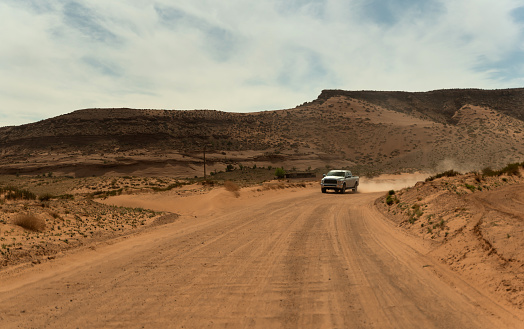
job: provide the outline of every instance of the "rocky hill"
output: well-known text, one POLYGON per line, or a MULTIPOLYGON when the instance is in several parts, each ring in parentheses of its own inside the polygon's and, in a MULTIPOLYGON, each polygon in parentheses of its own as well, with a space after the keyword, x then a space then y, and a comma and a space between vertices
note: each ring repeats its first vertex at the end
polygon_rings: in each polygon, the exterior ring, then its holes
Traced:
POLYGON ((458 272, 478 287, 482 287, 520 309, 524 309, 524 225, 524 169, 522 164, 508 166, 499 171, 486 171, 461 175, 451 172, 429 178, 424 182, 418 182, 415 186, 396 191, 391 190, 382 198, 376 200, 376 204, 383 214, 412 235, 418 236, 428 243, 428 253, 458 272))
POLYGON ((354 91, 332 90, 324 90, 318 98, 316 102, 322 102, 333 97, 341 96, 351 98, 359 99, 399 112, 426 117, 438 122, 454 124, 453 117, 456 111, 466 105, 474 105, 491 108, 499 112, 516 118, 520 120, 524 120, 524 88, 517 89, 492 90, 470 89, 458 89, 438 90, 427 92, 376 91, 354 91))
POLYGON ((441 90, 422 93, 365 91, 324 90, 317 99, 292 109, 249 113, 232 113, 208 110, 179 111, 174 110, 104 109, 85 109, 27 125, 0 128, 0 173, 42 173, 51 172, 76 175, 109 174, 148 174, 201 175, 205 148, 209 172, 224 170, 228 164, 250 166, 282 166, 286 168, 309 169, 332 167, 348 167, 360 173, 410 171, 420 170, 435 171, 453 168, 467 170, 478 169, 488 166, 499 167, 511 162, 524 161, 524 89, 490 90, 462 90, 441 90))

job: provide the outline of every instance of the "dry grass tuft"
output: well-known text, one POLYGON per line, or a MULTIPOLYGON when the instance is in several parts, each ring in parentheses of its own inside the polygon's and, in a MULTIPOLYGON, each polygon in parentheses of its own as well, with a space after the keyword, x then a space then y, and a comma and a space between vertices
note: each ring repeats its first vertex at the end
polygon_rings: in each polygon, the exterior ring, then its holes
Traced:
POLYGON ((233 193, 237 199, 240 195, 240 191, 239 193, 240 188, 237 184, 231 181, 225 181, 224 184, 225 189, 228 191, 233 193))
POLYGON ((25 229, 38 232, 41 232, 45 230, 46 226, 45 220, 39 217, 33 215, 27 214, 22 214, 17 216, 14 222, 14 224, 19 226, 25 229))

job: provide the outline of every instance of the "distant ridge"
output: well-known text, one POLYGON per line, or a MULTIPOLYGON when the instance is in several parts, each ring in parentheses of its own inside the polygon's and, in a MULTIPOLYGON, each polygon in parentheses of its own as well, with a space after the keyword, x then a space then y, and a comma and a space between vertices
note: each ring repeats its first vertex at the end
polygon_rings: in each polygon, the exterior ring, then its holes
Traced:
POLYGON ((84 109, 26 125, 0 128, 0 173, 39 173, 52 171, 74 174, 132 173, 136 171, 147 172, 149 168, 158 168, 150 172, 158 173, 159 168, 189 175, 201 173, 203 148, 207 149, 210 170, 224 170, 227 165, 282 166, 304 170, 313 168, 344 167, 363 172, 437 171, 441 169, 478 169, 489 166, 498 167, 514 161, 524 161, 524 88, 498 90, 454 89, 423 92, 323 90, 318 98, 291 109, 248 113, 233 113, 210 110, 162 110, 119 108, 84 109))
POLYGON ((446 89, 423 92, 383 91, 365 91, 323 90, 316 100, 322 103, 332 97, 336 97, 340 96, 364 100, 371 103, 393 110, 405 113, 409 113, 416 111, 427 115, 436 120, 445 120, 442 122, 452 123, 451 119, 455 112, 467 104, 488 107, 505 114, 516 118, 520 120, 524 120, 524 88, 515 88, 511 89, 486 90, 480 89, 446 89))

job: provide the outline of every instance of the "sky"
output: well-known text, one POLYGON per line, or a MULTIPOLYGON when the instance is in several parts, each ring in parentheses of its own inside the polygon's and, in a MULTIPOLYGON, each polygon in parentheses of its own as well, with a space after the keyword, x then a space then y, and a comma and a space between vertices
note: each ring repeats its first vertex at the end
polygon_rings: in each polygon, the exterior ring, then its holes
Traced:
POLYGON ((96 0, 73 1, 65 0, 0 0, 0 126, 25 124, 86 108, 119 107, 166 109, 208 109, 232 112, 249 112, 292 108, 317 97, 323 89, 424 91, 452 88, 471 88, 494 89, 524 87, 524 0, 232 0, 126 0, 118 1, 96 0))

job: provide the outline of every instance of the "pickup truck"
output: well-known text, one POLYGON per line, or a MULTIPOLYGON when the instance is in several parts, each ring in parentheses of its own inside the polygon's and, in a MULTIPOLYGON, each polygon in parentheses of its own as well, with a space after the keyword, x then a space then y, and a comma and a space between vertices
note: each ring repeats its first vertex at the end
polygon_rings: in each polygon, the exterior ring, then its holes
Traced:
POLYGON ((322 175, 324 176, 321 181, 321 189, 322 193, 326 193, 327 189, 331 189, 338 193, 344 193, 348 189, 352 189, 356 194, 359 183, 359 177, 352 175, 351 171, 345 170, 331 170, 326 174, 322 175))

